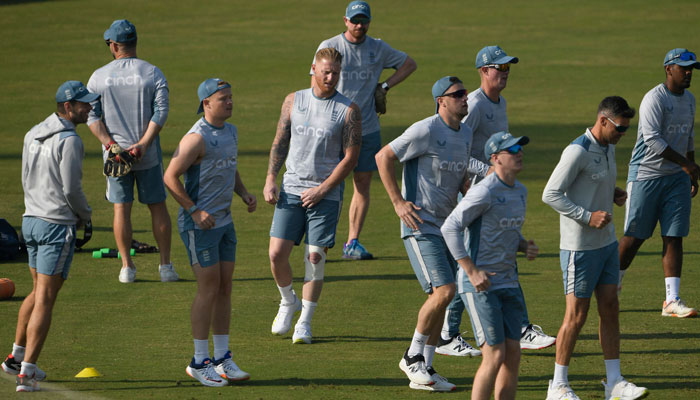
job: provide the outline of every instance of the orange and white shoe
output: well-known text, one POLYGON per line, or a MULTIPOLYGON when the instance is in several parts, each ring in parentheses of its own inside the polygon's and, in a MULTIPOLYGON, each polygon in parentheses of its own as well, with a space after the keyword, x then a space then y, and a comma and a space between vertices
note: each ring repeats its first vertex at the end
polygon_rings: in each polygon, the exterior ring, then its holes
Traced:
POLYGON ((686 318, 690 317, 694 317, 698 315, 696 308, 687 307, 685 303, 678 296, 674 301, 668 303, 664 300, 661 316, 670 317, 686 318))

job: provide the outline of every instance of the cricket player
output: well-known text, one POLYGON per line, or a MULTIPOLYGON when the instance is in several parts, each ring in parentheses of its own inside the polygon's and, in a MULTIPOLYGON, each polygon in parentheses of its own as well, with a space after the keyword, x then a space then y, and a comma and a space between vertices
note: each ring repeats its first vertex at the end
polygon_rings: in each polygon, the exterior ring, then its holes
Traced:
POLYGON ((102 97, 91 112, 88 122, 91 131, 105 147, 104 156, 106 161, 109 148, 115 143, 135 155, 138 161, 127 175, 120 177, 107 177, 106 199, 114 204, 113 229, 118 250, 122 256, 122 266, 118 280, 123 283, 134 283, 136 268, 129 252, 132 246, 131 210, 134 198, 134 182, 137 187, 140 202, 148 205, 152 220, 153 234, 160 250, 160 276, 162 282, 177 281, 179 277, 170 261, 171 233, 171 223, 165 201, 166 191, 163 182, 163 167, 158 133, 166 122, 169 108, 169 95, 167 82, 162 72, 151 64, 138 58, 136 53, 137 37, 135 26, 127 20, 117 20, 104 32, 104 39, 114 60, 94 72, 88 82, 88 89, 102 97))
POLYGON ((495 390, 495 399, 514 399, 516 394, 520 356, 521 323, 525 310, 518 278, 516 255, 518 251, 526 254, 528 260, 533 260, 540 250, 533 240, 525 240, 521 233, 521 228, 525 220, 527 189, 515 178, 522 169, 523 148, 530 140, 525 136, 516 138, 506 131, 492 134, 485 144, 484 151, 495 171, 469 190, 441 227, 447 245, 460 267, 457 275, 458 291, 468 308, 477 343, 481 347, 483 356, 481 364, 475 375, 471 398, 488 400, 495 390), (465 246, 462 234, 466 228, 469 232, 468 250, 465 246))
POLYGON ((666 296, 662 306, 661 316, 683 318, 697 316, 697 309, 687 306, 680 296, 680 283, 683 255, 683 239, 689 232, 691 200, 697 193, 700 168, 694 161, 694 124, 696 104, 694 96, 687 90, 691 82, 693 70, 700 67, 695 54, 684 48, 676 48, 667 53, 664 60, 665 82, 648 91, 641 102, 637 139, 630 162, 627 183, 628 196, 624 235, 620 240, 619 248, 620 264, 620 288, 624 275, 644 241, 651 237, 658 221, 663 242, 662 263, 665 279, 666 296))
POLYGON ((76 132, 76 126, 87 121, 91 107, 90 103, 98 99, 99 95, 92 93, 79 81, 67 81, 58 88, 56 95, 57 111, 35 126, 25 135, 22 156, 22 183, 24 191, 25 212, 23 216, 22 233, 27 246, 28 260, 33 282, 33 288, 20 307, 12 353, 2 362, 2 368, 7 374, 16 375, 17 392, 31 392, 39 389, 37 382, 46 379, 46 374, 36 364, 50 328, 53 308, 59 291, 68 276, 76 243, 76 225, 89 224, 92 212, 82 188, 82 160, 85 152, 82 141, 76 132))
MULTIPOLYGON (((506 87, 509 76, 511 65, 519 62, 518 57, 509 56, 499 45, 483 47, 477 54, 475 64, 480 77, 480 86, 477 90, 470 92, 468 98, 469 114, 464 118, 464 122, 472 129, 474 136, 471 154, 472 165, 477 160, 483 162, 480 172, 472 177, 472 185, 480 181, 488 170, 482 169, 490 167, 489 157, 484 153, 484 145, 491 135, 497 132, 505 132, 509 130, 506 109, 506 100, 501 94, 506 87)), ((436 352, 443 355, 464 356, 475 356, 480 355, 480 351, 475 349, 464 340, 460 333, 461 317, 464 310, 464 305, 458 293, 446 311, 445 320, 436 352)), ((556 339, 545 334, 539 325, 531 324, 528 317, 527 308, 523 303, 524 312, 521 330, 521 349, 541 349, 553 345, 556 339)))
POLYGON ((226 122, 232 115, 233 103, 230 83, 212 77, 201 83, 198 89, 199 105, 198 113, 204 112, 204 117, 197 121, 181 141, 164 175, 164 182, 175 200, 181 205, 178 216, 178 230, 187 250, 191 266, 197 281, 197 290, 191 310, 191 322, 194 341, 194 356, 185 371, 204 385, 218 387, 226 385, 229 381, 240 381, 249 379, 250 375, 239 368, 232 358, 232 353, 229 349, 229 335, 231 312, 232 275, 234 270, 237 240, 231 213, 231 204, 234 192, 240 196, 250 213, 255 211, 257 204, 256 197, 248 192, 237 169, 238 153, 238 134, 236 126, 226 122), (213 331, 214 359, 210 359, 208 338, 210 325, 213 331), (185 176, 183 185, 179 178, 185 176))
POLYGON ((401 234, 410 262, 423 291, 429 295, 420 310, 412 341, 398 365, 406 374, 413 389, 433 391, 455 391, 455 386, 435 371, 432 362, 444 317, 445 308, 454 297, 457 264, 450 255, 440 231, 442 223, 456 205, 458 192, 465 192, 468 181, 468 166, 472 135, 471 129, 460 120, 467 114, 467 92, 458 77, 447 75, 433 84, 432 94, 437 107, 436 114, 413 124, 402 134, 380 150, 376 157, 379 173, 394 208, 401 221, 401 234), (404 164, 402 190, 397 185, 394 164, 396 160, 404 164))
POLYGON ((373 171, 377 170, 375 155, 381 147, 380 128, 378 114, 386 113, 386 95, 389 90, 407 78, 417 67, 415 61, 404 52, 394 49, 385 42, 366 35, 372 19, 369 3, 362 1, 352 1, 348 4, 343 20, 347 28, 345 32, 321 42, 318 49, 330 47, 337 49, 343 57, 341 77, 336 89, 359 106, 362 116, 362 146, 358 162, 353 174, 353 186, 354 190, 349 210, 349 228, 347 241, 343 247, 343 259, 372 259, 373 257, 358 240, 370 206, 370 187, 373 171), (397 70, 383 82, 379 83, 382 71, 389 68, 397 70))
POLYGON ((272 273, 281 296, 279 309, 271 328, 273 335, 284 335, 289 331, 294 314, 301 309, 301 314, 294 330, 292 342, 310 344, 312 340, 311 321, 322 290, 327 249, 335 245, 335 233, 342 200, 341 184, 357 163, 362 139, 360 108, 336 89, 341 72, 342 56, 335 48, 325 48, 318 51, 312 65, 313 76, 311 88, 291 93, 284 100, 275 138, 272 145, 264 193, 265 201, 275 206, 270 235, 269 254, 272 273), (292 273, 289 257, 294 245, 299 245, 305 235, 305 242, 303 300, 299 300, 292 286, 292 273), (286 168, 280 189, 276 183, 276 178, 286 158, 286 168))
POLYGON ((603 383, 605 390, 605 399, 631 400, 647 396, 646 388, 637 386, 624 379, 620 372, 620 346, 619 307, 617 293, 619 274, 618 246, 612 221, 613 203, 623 206, 628 194, 622 189, 615 186, 617 174, 615 159, 615 146, 627 130, 635 112, 622 97, 614 96, 604 98, 599 105, 595 124, 566 147, 543 192, 542 200, 560 214, 560 259, 566 304, 565 316, 556 340, 556 358, 554 376, 549 383, 547 400, 574 400, 579 399, 569 385, 568 368, 579 333, 587 318, 591 296, 595 292, 599 317, 599 338, 603 353, 607 378, 603 383))

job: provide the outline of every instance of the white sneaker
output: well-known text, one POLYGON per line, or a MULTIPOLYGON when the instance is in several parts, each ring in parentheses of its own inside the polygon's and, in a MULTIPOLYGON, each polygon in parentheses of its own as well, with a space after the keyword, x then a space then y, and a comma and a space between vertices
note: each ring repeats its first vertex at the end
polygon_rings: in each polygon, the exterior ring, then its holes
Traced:
POLYGON ((435 383, 430 374, 426 368, 424 356, 422 354, 418 354, 412 357, 408 357, 406 350, 399 364, 400 369, 405 373, 411 382, 423 385, 431 385, 435 383))
POLYGON ((697 310, 691 307, 687 307, 683 301, 678 297, 675 298, 677 299, 669 303, 664 300, 661 316, 670 317, 676 317, 681 318, 694 317, 698 315, 697 310))
POLYGON ((173 282, 179 280, 179 276, 174 269, 172 264, 165 265, 159 265, 159 270, 161 278, 161 282, 173 282))
POLYGON ((431 375, 431 377, 434 381, 434 384, 430 385, 425 385, 419 384, 412 382, 409 383, 409 387, 413 389, 420 390, 432 391, 441 392, 450 392, 456 390, 456 386, 448 381, 448 380, 437 373, 432 367, 428 367, 427 370, 431 375))
POLYGON ((16 392, 32 392, 40 390, 36 377, 36 372, 30 377, 23 374, 18 374, 16 378, 16 392))
POLYGON ((639 387, 630 382, 626 381, 621 375, 612 387, 606 385, 605 381, 601 382, 605 388, 605 400, 632 400, 645 398, 649 393, 646 387, 639 387))
POLYGON ((284 304, 281 300, 278 312, 273 322, 271 329, 271 333, 275 335, 284 335, 290 330, 291 326, 292 319, 295 313, 301 310, 302 306, 301 300, 295 295, 295 302, 291 304, 284 304))
POLYGON ((539 325, 530 324, 526 329, 521 335, 520 343, 521 349, 542 349, 554 345, 556 341, 556 337, 549 336, 544 333, 539 325))
POLYGON ((226 386, 229 382, 222 378, 216 371, 211 360, 208 358, 204 360, 201 364, 195 364, 194 357, 190 363, 186 368, 186 373, 199 381, 205 386, 218 387, 226 386))
POLYGON ((437 344, 435 352, 438 354, 453 356, 480 356, 482 352, 478 349, 476 349, 464 340, 460 334, 459 334, 448 340, 440 338, 437 344))
POLYGON ((298 323, 296 324, 292 339, 294 344, 311 344, 312 340, 312 337, 310 325, 303 323, 298 323))
POLYGON ((237 365, 232 359, 231 351, 228 351, 225 356, 221 359, 213 361, 215 365, 214 368, 217 373, 223 378, 232 381, 242 381, 250 379, 250 374, 240 369, 237 365))
POLYGON ((133 283, 135 279, 135 273, 136 269, 135 268, 127 267, 123 267, 120 271, 119 277, 119 281, 122 283, 133 283))
POLYGON ((549 385, 546 400, 581 400, 574 392, 568 384, 561 384, 555 387, 553 385, 553 381, 549 379, 549 385))

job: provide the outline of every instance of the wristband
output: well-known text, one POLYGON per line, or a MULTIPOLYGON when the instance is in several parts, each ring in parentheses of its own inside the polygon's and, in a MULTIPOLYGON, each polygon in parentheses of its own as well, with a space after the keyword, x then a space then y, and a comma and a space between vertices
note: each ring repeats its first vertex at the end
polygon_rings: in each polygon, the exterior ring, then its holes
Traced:
POLYGON ((113 144, 117 144, 116 141, 112 140, 106 145, 104 145, 106 151, 109 151, 111 147, 113 144))
POLYGON ((386 91, 384 92, 389 92, 387 91, 391 88, 390 87, 386 81, 381 84, 382 89, 386 91))
POLYGON ((200 209, 198 207, 195 203, 194 205, 190 207, 187 211, 189 212, 187 213, 191 215, 198 210, 200 209))

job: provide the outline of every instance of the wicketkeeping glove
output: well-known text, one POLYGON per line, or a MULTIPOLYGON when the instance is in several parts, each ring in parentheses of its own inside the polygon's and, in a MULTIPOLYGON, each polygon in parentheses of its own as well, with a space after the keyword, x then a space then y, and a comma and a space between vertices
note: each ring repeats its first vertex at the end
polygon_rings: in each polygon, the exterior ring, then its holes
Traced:
POLYGON ((124 149, 115 142, 111 142, 108 146, 105 146, 108 151, 107 159, 105 161, 103 173, 105 176, 120 177, 129 173, 135 160, 131 153, 124 149))
POLYGON ((375 109, 377 113, 381 115, 386 113, 386 92, 379 83, 376 88, 374 93, 375 103, 375 109))

